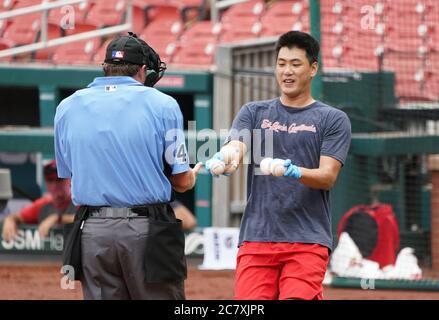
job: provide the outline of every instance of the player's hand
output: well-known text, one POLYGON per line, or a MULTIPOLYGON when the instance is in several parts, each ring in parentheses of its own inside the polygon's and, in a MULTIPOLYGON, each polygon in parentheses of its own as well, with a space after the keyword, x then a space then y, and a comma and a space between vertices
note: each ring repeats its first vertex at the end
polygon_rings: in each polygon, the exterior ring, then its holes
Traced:
POLYGON ((2 236, 5 241, 9 241, 14 240, 14 239, 17 235, 17 227, 18 229, 17 223, 14 219, 13 217, 9 216, 4 219, 3 224, 2 236))
POLYGON ((49 234, 50 229, 58 222, 59 218, 58 214, 51 214, 46 218, 39 224, 38 231, 41 237, 44 238, 48 236, 49 234))
POLYGON ((284 163, 285 168, 286 166, 286 172, 285 170, 284 176, 289 177, 293 177, 296 179, 300 179, 301 177, 301 172, 299 167, 291 163, 293 162, 289 159, 286 159, 284 163))
POLYGON ((206 161, 205 166, 207 170, 210 170, 210 164, 214 161, 212 160, 217 160, 224 161, 224 157, 223 156, 220 152, 216 152, 212 158, 206 161))
MULTIPOLYGON (((218 178, 221 175, 214 172, 213 171, 213 165, 219 161, 220 161, 223 163, 224 169, 226 166, 226 164, 225 164, 223 155, 219 152, 216 152, 212 158, 206 161, 205 166, 206 170, 214 177, 218 178)), ((230 176, 231 174, 232 173, 227 173, 223 171, 221 174, 225 176, 230 176)))

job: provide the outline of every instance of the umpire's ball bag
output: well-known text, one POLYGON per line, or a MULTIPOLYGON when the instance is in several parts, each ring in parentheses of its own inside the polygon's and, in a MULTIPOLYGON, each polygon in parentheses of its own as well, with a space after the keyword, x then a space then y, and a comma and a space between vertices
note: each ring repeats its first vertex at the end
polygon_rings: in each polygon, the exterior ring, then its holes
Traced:
POLYGON ((62 257, 63 266, 69 266, 73 267, 74 275, 68 274, 70 280, 80 280, 81 270, 82 272, 81 259, 81 238, 83 223, 87 219, 88 215, 88 210, 86 206, 81 206, 75 215, 74 223, 66 224, 64 227, 64 246, 63 250, 62 257))
POLYGON ((149 230, 147 238, 145 257, 144 261, 145 275, 145 282, 150 283, 156 283, 172 281, 181 281, 187 278, 187 268, 186 259, 184 251, 185 247, 185 237, 182 228, 182 220, 176 219, 172 207, 168 204, 164 205, 152 205, 147 208, 149 215, 149 230))

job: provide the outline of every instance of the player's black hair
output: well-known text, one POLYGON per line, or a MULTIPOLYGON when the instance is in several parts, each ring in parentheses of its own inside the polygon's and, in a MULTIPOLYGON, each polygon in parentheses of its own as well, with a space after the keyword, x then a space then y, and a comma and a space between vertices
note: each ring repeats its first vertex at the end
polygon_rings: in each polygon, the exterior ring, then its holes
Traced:
POLYGON ((310 65, 318 61, 318 57, 320 49, 320 46, 317 40, 309 34, 304 32, 298 31, 290 31, 281 35, 278 40, 275 47, 277 60, 279 52, 282 47, 286 47, 290 49, 295 48, 302 49, 306 51, 307 58, 310 64, 310 65))

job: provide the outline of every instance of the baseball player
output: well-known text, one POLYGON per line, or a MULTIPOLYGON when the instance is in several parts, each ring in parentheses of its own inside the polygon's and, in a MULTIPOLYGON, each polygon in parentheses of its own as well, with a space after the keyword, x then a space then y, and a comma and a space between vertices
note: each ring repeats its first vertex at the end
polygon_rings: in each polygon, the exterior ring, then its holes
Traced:
POLYGON ((10 214, 4 219, 2 232, 2 236, 4 240, 8 241, 12 240, 16 237, 19 225, 23 223, 30 224, 38 224, 38 230, 41 237, 47 237, 52 227, 56 225, 71 223, 74 215, 77 209, 72 203, 70 189, 70 179, 59 179, 57 176, 56 161, 52 160, 43 167, 43 175, 48 192, 18 212, 10 214))
MULTIPOLYGON (((234 120, 226 145, 222 149, 233 147, 236 151, 235 162, 240 163, 246 151, 251 151, 251 162, 248 168, 248 199, 241 223, 236 272, 235 299, 323 299, 322 284, 327 266, 332 243, 329 191, 334 185, 347 156, 351 137, 350 121, 344 112, 315 100, 311 95, 311 82, 318 72, 319 43, 307 33, 292 31, 281 35, 276 46, 276 77, 281 93, 280 97, 266 101, 251 102, 243 106, 234 120), (278 159, 272 161, 271 170, 279 171, 273 164, 283 166, 283 176, 261 175, 259 160, 254 155, 278 159), (272 133, 272 154, 265 154, 262 147, 270 143, 266 131, 272 133), (255 130, 262 130, 260 135, 245 135, 238 132, 251 133, 255 130), (254 137, 262 137, 259 141, 254 137)), ((209 171, 216 160, 224 160, 224 152, 219 152, 205 164, 209 171)))

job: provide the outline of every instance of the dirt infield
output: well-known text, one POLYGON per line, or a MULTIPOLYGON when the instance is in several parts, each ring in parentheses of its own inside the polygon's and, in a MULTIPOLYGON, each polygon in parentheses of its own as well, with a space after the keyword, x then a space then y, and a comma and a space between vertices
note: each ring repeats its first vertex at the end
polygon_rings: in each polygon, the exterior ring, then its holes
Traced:
MULTIPOLYGON (((0 299, 4 300, 9 299, 82 299, 81 287, 79 282, 75 282, 75 289, 63 290, 60 285, 61 281, 60 264, 57 262, 1 262, 0 267, 0 299)), ((188 278, 186 282, 186 291, 187 299, 194 300, 214 300, 233 299, 234 271, 206 271, 198 270, 196 262, 189 265, 188 278)), ((400 291, 382 290, 372 290, 338 289, 326 287, 324 294, 326 300, 350 300, 355 299, 360 300, 407 299, 411 300, 418 299, 430 299, 439 300, 439 292, 400 291)))

